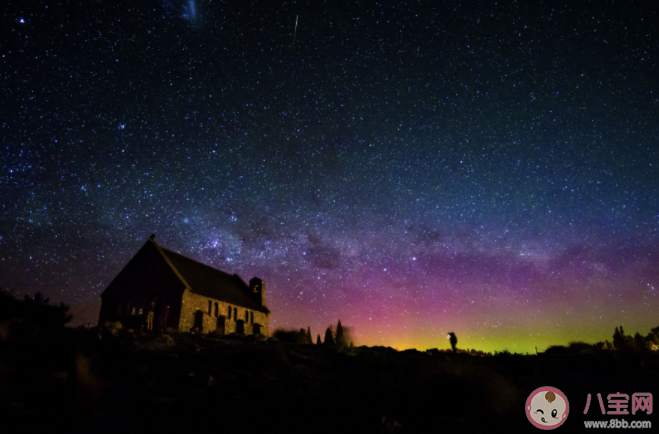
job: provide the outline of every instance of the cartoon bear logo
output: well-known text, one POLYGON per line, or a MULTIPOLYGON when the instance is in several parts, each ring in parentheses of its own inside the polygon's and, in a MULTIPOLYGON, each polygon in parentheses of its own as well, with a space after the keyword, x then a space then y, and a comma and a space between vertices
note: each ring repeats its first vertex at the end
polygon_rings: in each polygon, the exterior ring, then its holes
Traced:
POLYGON ((566 396, 559 390, 553 387, 547 386, 536 389, 530 394, 527 400, 525 409, 527 417, 532 424, 540 429, 549 430, 554 429, 562 425, 565 421, 569 412, 569 404, 566 396))

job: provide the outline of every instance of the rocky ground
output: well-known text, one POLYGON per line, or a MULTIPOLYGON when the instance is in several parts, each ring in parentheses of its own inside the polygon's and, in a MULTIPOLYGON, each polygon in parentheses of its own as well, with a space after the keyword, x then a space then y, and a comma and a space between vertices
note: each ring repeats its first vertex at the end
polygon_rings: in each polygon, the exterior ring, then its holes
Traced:
MULTIPOLYGON (((98 433, 230 431, 239 433, 302 432, 316 433, 447 432, 474 433, 503 432, 537 432, 527 420, 523 409, 528 394, 538 387, 549 385, 561 389, 569 399, 571 412, 560 432, 584 432, 583 420, 604 420, 597 404, 592 404, 588 416, 583 415, 588 393, 595 394, 650 392, 659 393, 659 356, 655 353, 624 353, 612 351, 591 351, 575 354, 481 357, 457 354, 402 351, 381 347, 359 347, 341 351, 321 346, 283 343, 249 338, 154 334, 102 334, 97 331, 67 329, 61 332, 0 341, 0 432, 49 432, 98 433)), ((629 415, 626 420, 654 420, 654 415, 629 415)))

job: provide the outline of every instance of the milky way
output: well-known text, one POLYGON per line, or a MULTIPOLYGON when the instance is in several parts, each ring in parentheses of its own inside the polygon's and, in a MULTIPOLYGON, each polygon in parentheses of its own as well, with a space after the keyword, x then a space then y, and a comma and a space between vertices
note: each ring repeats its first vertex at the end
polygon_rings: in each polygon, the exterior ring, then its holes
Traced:
POLYGON ((312 7, 289 4, 210 1, 81 6, 43 1, 3 6, 0 54, 1 136, 0 285, 22 294, 40 292, 71 305, 77 324, 97 321, 101 292, 153 232, 160 245, 244 278, 261 277, 266 281, 272 329, 311 327, 314 336, 339 319, 351 328, 356 344, 447 348, 446 332, 455 331, 459 347, 526 352, 576 340, 609 341, 617 324, 642 334, 659 325, 658 159, 659 113, 657 10, 651 3, 598 1, 587 5, 454 2, 397 2, 386 5, 327 2, 312 7))

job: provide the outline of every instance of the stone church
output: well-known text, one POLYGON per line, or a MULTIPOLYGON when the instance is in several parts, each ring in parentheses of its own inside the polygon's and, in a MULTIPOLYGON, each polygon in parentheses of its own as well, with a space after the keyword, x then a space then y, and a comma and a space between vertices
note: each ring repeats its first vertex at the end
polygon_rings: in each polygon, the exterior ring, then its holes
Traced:
POLYGON ((231 275, 171 251, 158 245, 153 236, 149 239, 101 294, 102 301, 99 324, 103 324, 107 321, 121 321, 126 328, 162 331, 168 327, 183 332, 217 333, 221 335, 233 333, 269 335, 269 310, 265 304, 265 281, 255 277, 248 284, 237 274, 231 275))

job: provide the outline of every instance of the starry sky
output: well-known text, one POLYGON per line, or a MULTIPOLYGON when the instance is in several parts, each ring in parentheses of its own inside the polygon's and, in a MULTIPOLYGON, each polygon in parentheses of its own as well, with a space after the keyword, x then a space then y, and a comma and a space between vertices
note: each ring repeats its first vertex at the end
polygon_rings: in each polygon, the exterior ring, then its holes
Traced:
POLYGON ((350 328, 355 343, 403 348, 449 348, 446 332, 455 331, 459 347, 524 352, 579 340, 591 342, 610 340, 616 325, 644 335, 659 324, 659 93, 657 3, 650 1, 523 2, 519 1, 316 1, 306 2, 190 0, 147 0, 139 2, 98 2, 12 1, 1 6, 0 29, 0 285, 22 294, 40 292, 71 305, 75 325, 97 322, 101 292, 154 232, 160 245, 248 280, 255 275, 266 280, 271 329, 310 327, 314 336, 339 320, 350 328))

